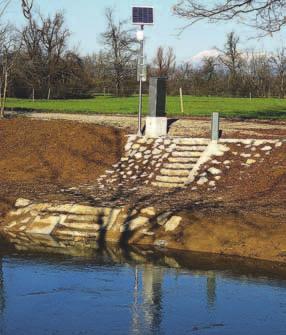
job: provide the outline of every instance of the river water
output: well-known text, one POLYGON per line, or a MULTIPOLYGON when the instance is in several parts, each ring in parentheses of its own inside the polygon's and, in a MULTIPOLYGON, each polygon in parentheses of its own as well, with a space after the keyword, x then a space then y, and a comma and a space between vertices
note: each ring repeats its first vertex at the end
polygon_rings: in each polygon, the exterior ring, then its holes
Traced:
POLYGON ((278 275, 271 265, 259 264, 245 264, 239 260, 214 256, 137 248, 123 249, 115 245, 100 247, 93 245, 82 245, 42 238, 22 236, 21 240, 10 237, 10 244, 0 242, 0 335, 30 335, 129 334, 212 334, 255 335, 286 334, 286 277, 282 274, 278 275))

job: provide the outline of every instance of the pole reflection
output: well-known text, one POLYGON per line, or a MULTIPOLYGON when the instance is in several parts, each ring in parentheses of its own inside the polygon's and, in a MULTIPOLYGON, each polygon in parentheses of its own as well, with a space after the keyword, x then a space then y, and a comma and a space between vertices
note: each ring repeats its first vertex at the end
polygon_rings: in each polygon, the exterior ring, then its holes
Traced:
MULTIPOLYGON (((163 284, 166 268, 156 266, 152 264, 147 264, 140 267, 140 271, 137 266, 134 273, 134 299, 132 309, 132 334, 160 334, 163 315, 163 284)), ((196 271, 191 274, 193 275, 206 276, 206 285, 205 289, 206 299, 206 304, 208 308, 215 308, 216 300, 216 274, 213 270, 203 274, 201 271, 196 271)))
POLYGON ((164 269, 151 264, 147 264, 140 268, 140 271, 136 266, 135 274, 134 297, 132 312, 132 334, 156 334, 160 333, 162 318, 162 289, 164 274, 164 269))
POLYGON ((160 329, 162 318, 162 288, 164 272, 164 268, 155 267, 151 265, 145 265, 142 276, 143 282, 143 289, 142 291, 143 295, 143 299, 144 313, 145 325, 149 326, 150 331, 157 333, 160 329))
POLYGON ((216 299, 216 273, 213 271, 209 271, 207 274, 207 300, 208 306, 209 308, 213 308, 215 307, 216 299))

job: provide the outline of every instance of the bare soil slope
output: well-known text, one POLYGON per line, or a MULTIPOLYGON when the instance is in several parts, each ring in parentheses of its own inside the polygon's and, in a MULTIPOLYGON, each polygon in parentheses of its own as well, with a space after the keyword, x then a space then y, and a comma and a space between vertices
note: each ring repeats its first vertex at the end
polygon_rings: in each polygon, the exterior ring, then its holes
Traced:
POLYGON ((62 188, 76 184, 94 182, 105 170, 119 159, 125 142, 124 131, 111 127, 57 120, 53 121, 44 121, 21 118, 0 121, 0 216, 11 206, 17 197, 21 196, 34 197, 40 194, 56 192, 62 188))

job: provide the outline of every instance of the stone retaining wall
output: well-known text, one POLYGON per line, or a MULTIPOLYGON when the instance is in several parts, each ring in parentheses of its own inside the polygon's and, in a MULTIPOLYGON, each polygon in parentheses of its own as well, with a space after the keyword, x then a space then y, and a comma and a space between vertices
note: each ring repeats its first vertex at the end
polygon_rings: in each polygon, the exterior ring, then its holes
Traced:
POLYGON ((131 240, 138 239, 143 243, 160 244, 161 242, 156 241, 154 231, 159 229, 165 232, 173 231, 180 225, 181 217, 175 216, 168 212, 164 213, 159 213, 152 207, 144 208, 140 210, 131 209, 126 207, 119 208, 95 207, 78 204, 34 203, 26 199, 18 199, 15 205, 15 209, 9 213, 2 228, 5 233, 15 236, 20 233, 48 235, 72 240, 91 239, 101 242, 108 241, 129 243, 131 240))

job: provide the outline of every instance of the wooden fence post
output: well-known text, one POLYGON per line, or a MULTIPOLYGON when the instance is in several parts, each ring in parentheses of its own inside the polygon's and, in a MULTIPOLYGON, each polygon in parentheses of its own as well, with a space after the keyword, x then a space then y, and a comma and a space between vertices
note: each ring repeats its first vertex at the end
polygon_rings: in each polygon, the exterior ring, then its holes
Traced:
POLYGON ((181 113, 184 114, 184 110, 183 97, 182 88, 180 88, 180 99, 181 113))

